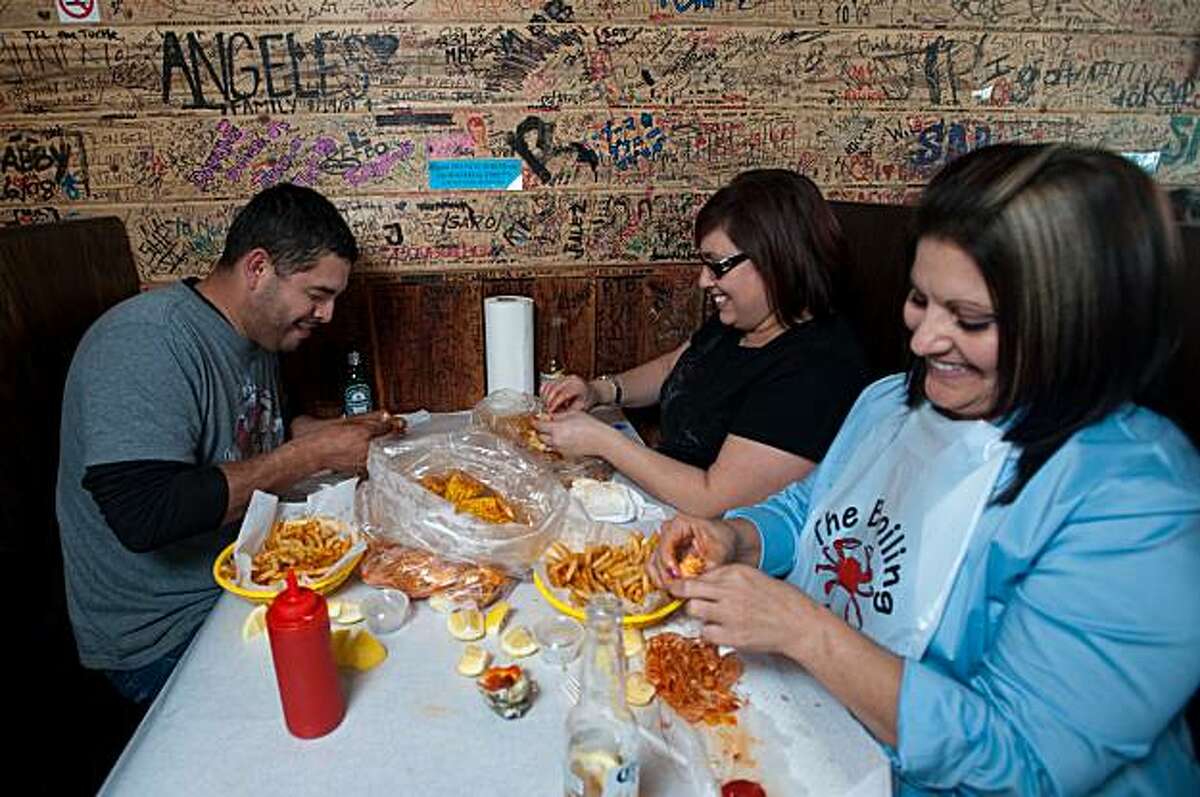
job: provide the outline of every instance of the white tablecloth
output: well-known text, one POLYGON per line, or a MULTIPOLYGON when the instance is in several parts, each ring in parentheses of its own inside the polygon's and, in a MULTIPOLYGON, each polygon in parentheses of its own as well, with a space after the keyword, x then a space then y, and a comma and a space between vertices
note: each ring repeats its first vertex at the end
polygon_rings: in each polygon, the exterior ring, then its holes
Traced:
MULTIPOLYGON (((386 661, 368 673, 344 673, 348 708, 341 726, 316 741, 292 738, 284 724, 266 635, 243 642, 241 626, 252 605, 226 593, 216 606, 110 774, 100 793, 111 795, 414 795, 561 795, 565 715, 570 705, 559 687, 563 674, 538 656, 522 660, 541 691, 526 717, 506 722, 488 710, 472 682, 454 671, 463 644, 447 634, 444 617, 419 601, 404 629, 381 638, 390 653, 386 661)), ((814 681, 784 661, 746 656, 747 670, 742 682, 755 710, 770 718, 771 744, 759 747, 762 768, 787 774, 810 795, 882 795, 891 792, 887 759, 852 717, 814 681)), ((691 791, 672 763, 643 749, 642 797, 685 797, 691 791)), ((519 585, 510 598, 515 609, 508 622, 532 625, 554 611, 528 583, 519 585)), ((357 582, 339 592, 337 598, 362 598, 371 588, 357 582)), ((446 421, 435 418, 429 429, 440 429, 446 421)), ((499 653, 495 639, 481 643, 499 653)))

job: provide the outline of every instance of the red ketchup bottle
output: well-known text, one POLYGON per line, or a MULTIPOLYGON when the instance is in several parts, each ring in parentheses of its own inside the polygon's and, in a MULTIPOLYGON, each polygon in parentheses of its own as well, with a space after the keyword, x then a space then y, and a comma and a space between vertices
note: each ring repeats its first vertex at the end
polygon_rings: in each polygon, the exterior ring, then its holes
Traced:
POLYGON ((327 603, 323 596, 310 589, 298 586, 294 572, 289 569, 286 588, 275 597, 267 611, 266 622, 286 725, 292 734, 301 738, 314 738, 324 735, 338 726, 345 714, 345 704, 332 650, 327 603))

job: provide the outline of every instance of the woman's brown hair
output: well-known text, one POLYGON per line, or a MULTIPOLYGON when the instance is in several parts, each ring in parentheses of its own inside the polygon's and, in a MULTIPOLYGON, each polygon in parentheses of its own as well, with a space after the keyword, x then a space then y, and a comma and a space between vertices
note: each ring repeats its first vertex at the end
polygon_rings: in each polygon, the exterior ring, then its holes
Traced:
MULTIPOLYGON (((1005 437, 1021 449, 1016 476, 997 500, 1010 503, 1041 466, 1078 430, 1098 421, 1125 403, 1143 401, 1159 387, 1167 364, 1181 340, 1180 289, 1183 265, 1182 246, 1163 195, 1145 173, 1121 156, 1101 150, 1063 145, 1027 145, 1003 144, 976 151, 948 165, 928 186, 916 215, 916 235, 952 242, 972 257, 987 284, 997 316, 999 344, 994 416, 1008 419, 1005 437)), ((918 358, 908 370, 909 406, 924 401, 925 364, 918 358)))
POLYGON ((694 240, 698 249, 703 238, 716 229, 722 229, 740 250, 748 255, 764 281, 769 306, 783 325, 788 326, 808 314, 821 318, 834 313, 836 286, 842 278, 840 274, 848 259, 847 249, 838 220, 814 183, 799 173, 784 169, 757 169, 740 173, 726 186, 717 191, 701 209, 695 221, 694 240))

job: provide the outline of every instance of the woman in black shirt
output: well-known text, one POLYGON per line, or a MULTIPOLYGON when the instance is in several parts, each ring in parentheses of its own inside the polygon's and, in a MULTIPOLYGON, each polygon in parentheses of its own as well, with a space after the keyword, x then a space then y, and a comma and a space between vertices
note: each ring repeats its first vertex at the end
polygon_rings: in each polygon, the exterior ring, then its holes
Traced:
POLYGON ((543 387, 542 393, 553 419, 537 423, 544 442, 565 454, 601 456, 651 494, 689 514, 714 517, 729 508, 762 499, 807 474, 822 457, 867 378, 866 360, 848 323, 834 311, 834 285, 848 257, 838 221, 813 182, 791 170, 767 169, 744 172, 710 198, 696 217, 694 237, 702 263, 698 281, 716 312, 684 345, 625 372, 586 381, 573 374, 543 387), (663 440, 656 450, 639 445, 585 412, 602 402, 633 407, 661 403, 663 440))

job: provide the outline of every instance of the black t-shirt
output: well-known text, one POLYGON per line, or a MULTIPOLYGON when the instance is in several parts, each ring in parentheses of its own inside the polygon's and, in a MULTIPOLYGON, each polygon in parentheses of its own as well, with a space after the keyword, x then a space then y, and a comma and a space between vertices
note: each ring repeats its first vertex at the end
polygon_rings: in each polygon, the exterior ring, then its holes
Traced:
POLYGON ((742 333, 712 317, 694 335, 662 387, 660 396, 662 440, 657 450, 673 458, 706 470, 714 462, 726 437, 732 433, 819 463, 861 390, 869 383, 867 361, 850 325, 838 315, 794 325, 760 348, 739 346, 742 333))

